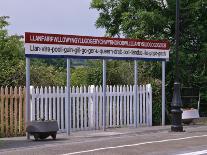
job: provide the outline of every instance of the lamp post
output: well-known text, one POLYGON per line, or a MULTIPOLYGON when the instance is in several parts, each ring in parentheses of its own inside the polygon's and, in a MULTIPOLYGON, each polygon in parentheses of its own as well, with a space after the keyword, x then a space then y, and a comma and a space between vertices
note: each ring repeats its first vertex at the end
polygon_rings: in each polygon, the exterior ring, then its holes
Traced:
POLYGON ((178 66, 179 62, 178 52, 179 48, 178 49, 179 45, 179 12, 179 0, 176 0, 176 31, 175 35, 176 43, 176 68, 175 77, 174 88, 173 97, 171 105, 172 119, 171 131, 176 132, 181 132, 183 131, 182 120, 182 113, 181 109, 182 103, 180 91, 179 74, 179 70, 178 66))

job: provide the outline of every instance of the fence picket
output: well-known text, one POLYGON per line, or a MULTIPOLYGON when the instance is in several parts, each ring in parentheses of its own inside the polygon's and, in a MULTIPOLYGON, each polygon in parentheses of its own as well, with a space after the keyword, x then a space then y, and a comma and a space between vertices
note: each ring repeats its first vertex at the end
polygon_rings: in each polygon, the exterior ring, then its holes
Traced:
MULTIPOLYGON (((127 115, 126 113, 127 119, 127 125, 131 124, 130 123, 129 120, 130 122, 130 115, 129 106, 130 104, 129 103, 130 99, 129 101, 130 95, 131 94, 127 93, 127 115)), ((129 86, 127 84, 127 92, 129 92, 129 86)))
POLYGON ((23 105, 23 101, 22 97, 23 97, 22 89, 23 88, 19 87, 19 133, 22 134, 23 132, 23 126, 22 128, 23 124, 23 106, 22 103, 23 105))
POLYGON ((103 94, 102 96, 103 90, 101 85, 98 90, 98 87, 97 89, 100 95, 99 96, 99 101, 98 99, 99 103, 98 101, 99 105, 99 112, 98 110, 99 114, 99 128, 101 128, 103 124, 103 117, 102 119, 103 115, 103 103, 104 105, 103 100, 103 94))
POLYGON ((109 118, 110 114, 109 116, 110 109, 108 108, 110 108, 109 104, 110 106, 109 101, 109 92, 110 94, 109 90, 109 86, 107 84, 106 91, 106 127, 109 127, 109 118))
POLYGON ((109 121, 110 119, 110 125, 108 126, 112 127, 112 122, 113 124, 112 120, 112 116, 113 112, 112 114, 113 110, 112 112, 113 107, 112 104, 113 106, 112 102, 113 104, 112 99, 112 86, 110 86, 109 89, 109 97, 110 95, 109 102, 110 106, 109 110, 110 112, 110 116, 109 121))
POLYGON ((48 120, 49 119, 48 114, 48 91, 47 87, 44 87, 45 103, 45 120, 48 120))
POLYGON ((116 93, 115 95, 116 91, 116 87, 114 86, 113 85, 112 92, 113 96, 112 97, 113 111, 113 117, 112 115, 113 119, 113 126, 116 126, 116 116, 115 118, 116 114, 116 93))
MULTIPOLYGON (((52 95, 53 97, 53 105, 52 103, 53 111, 53 119, 56 120, 57 120, 57 106, 56 108, 57 104, 56 105, 57 102, 56 89, 53 85, 52 95)), ((60 124, 59 123, 59 125, 60 125, 60 124)), ((60 129, 60 126, 59 127, 60 129)))
POLYGON ((73 95, 75 92, 75 88, 73 85, 71 95, 71 102, 72 100, 71 105, 73 106, 72 111, 72 115, 73 113, 72 117, 73 125, 72 126, 72 130, 75 130, 76 126, 76 116, 75 118, 76 114, 75 116, 76 112, 76 104, 77 106, 76 102, 77 103, 74 95, 73 95))
POLYGON ((5 120, 4 115, 5 117, 4 112, 5 114, 5 110, 4 106, 5 108, 4 103, 4 97, 5 99, 4 90, 2 86, 1 88, 1 96, 0 109, 1 113, 0 111, 1 119, 0 130, 1 128, 0 132, 2 136, 4 136, 4 132, 5 120))
POLYGON ((146 92, 145 85, 143 85, 143 91, 142 89, 143 93, 143 124, 146 125, 146 105, 145 102, 146 104, 145 100, 146 94, 145 96, 146 92))
POLYGON ((130 98, 129 96, 130 108, 130 114, 129 112, 130 120, 130 124, 133 124, 133 89, 132 85, 130 85, 129 90, 129 94, 130 98))
MULTIPOLYGON (((65 99, 64 96, 65 96, 64 92, 63 87, 60 88, 60 92, 61 102, 59 103, 60 105, 59 106, 60 110, 59 117, 60 115, 60 120, 59 121, 61 122, 61 126, 62 132, 64 129, 64 125, 65 127, 64 123, 65 121, 63 120, 65 120, 64 116, 65 102, 64 103, 65 99)), ((57 94, 57 99, 60 100, 60 97, 59 99, 57 94)))
POLYGON ((99 104, 98 100, 100 96, 101 98, 101 95, 99 91, 98 86, 96 86, 95 89, 96 94, 95 99, 95 128, 98 129, 100 128, 99 123, 99 105, 97 104, 99 104))
POLYGON ((120 124, 120 87, 119 86, 115 86, 118 88, 116 89, 117 91, 116 95, 117 93, 116 97, 117 95, 117 109, 116 110, 117 114, 116 118, 117 120, 117 124, 115 125, 119 126, 120 124))
POLYGON ((124 87, 120 86, 120 126, 124 125, 123 124, 123 88, 124 87))
POLYGON ((77 130, 79 130, 80 126, 80 116, 79 112, 80 108, 79 103, 79 95, 78 95, 77 94, 79 94, 79 88, 80 87, 76 87, 76 93, 77 96, 76 98, 77 104, 76 109, 77 113, 76 118, 77 116, 77 130))
POLYGON ((48 98, 49 112, 49 120, 53 119, 52 118, 52 100, 51 87, 49 86, 48 92, 49 90, 48 94, 48 98))
POLYGON ((8 91, 8 87, 6 87, 5 92, 5 98, 6 96, 5 101, 5 119, 6 125, 5 123, 6 127, 5 125, 6 129, 5 127, 6 132, 5 130, 6 136, 8 136, 8 133, 9 129, 8 131, 9 127, 9 121, 8 117, 9 119, 8 113, 9 115, 8 109, 9 111, 8 106, 8 102, 9 96, 8 91))
POLYGON ((17 104, 18 96, 17 87, 15 87, 14 90, 14 133, 16 137, 18 130, 18 126, 17 122, 19 121, 18 112, 18 102, 17 104))
POLYGON ((86 94, 87 96, 87 90, 85 85, 83 90, 84 94, 84 102, 83 106, 84 112, 84 129, 87 129, 88 119, 87 110, 89 106, 88 105, 87 98, 86 94))

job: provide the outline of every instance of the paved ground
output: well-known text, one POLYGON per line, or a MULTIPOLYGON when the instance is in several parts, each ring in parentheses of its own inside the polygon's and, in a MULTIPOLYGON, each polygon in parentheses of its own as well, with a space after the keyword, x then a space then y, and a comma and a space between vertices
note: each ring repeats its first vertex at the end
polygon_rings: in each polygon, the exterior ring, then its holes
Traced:
POLYGON ((69 137, 64 134, 57 134, 57 140, 48 139, 43 141, 34 141, 33 137, 31 137, 31 140, 26 140, 26 137, 4 138, 0 139, 0 155, 52 155, 63 154, 67 155, 78 154, 84 154, 88 155, 91 154, 100 155, 104 154, 108 155, 115 154, 113 155, 142 154, 157 154, 161 155, 172 154, 182 154, 191 152, 202 151, 193 154, 207 154, 207 126, 201 125, 194 125, 190 126, 185 126, 184 128, 186 132, 176 133, 170 131, 170 126, 143 127, 135 129, 133 128, 126 128, 108 129, 104 132, 100 130, 96 131, 87 131, 73 132, 69 137))

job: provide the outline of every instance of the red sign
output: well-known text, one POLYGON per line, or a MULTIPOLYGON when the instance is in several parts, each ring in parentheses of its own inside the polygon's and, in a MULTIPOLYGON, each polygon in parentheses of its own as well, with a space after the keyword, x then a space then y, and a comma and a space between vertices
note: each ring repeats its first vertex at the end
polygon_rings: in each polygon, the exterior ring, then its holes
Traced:
POLYGON ((117 38, 97 37, 87 36, 69 35, 55 34, 35 33, 25 32, 25 47, 27 56, 38 55, 58 56, 75 57, 82 57, 87 56, 85 57, 99 58, 103 57, 107 58, 124 58, 137 59, 142 58, 169 59, 169 41, 143 40, 129 39, 121 38, 117 38))

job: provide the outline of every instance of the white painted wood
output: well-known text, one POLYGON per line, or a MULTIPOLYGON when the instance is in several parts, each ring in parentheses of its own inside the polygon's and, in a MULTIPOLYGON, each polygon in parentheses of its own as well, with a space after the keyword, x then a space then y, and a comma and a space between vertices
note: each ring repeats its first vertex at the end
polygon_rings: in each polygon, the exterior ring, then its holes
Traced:
POLYGON ((79 113, 80 109, 79 98, 78 93, 79 95, 79 87, 76 87, 76 96, 77 94, 76 101, 77 106, 76 104, 77 107, 76 108, 76 112, 77 116, 76 114, 77 119, 76 117, 77 123, 77 130, 81 129, 80 128, 80 111, 79 113))
MULTIPOLYGON (((130 108, 129 110, 130 102, 129 104, 130 100, 130 95, 131 94, 127 93, 127 124, 129 127, 130 121, 130 116, 129 118, 130 114, 130 108)), ((127 92, 129 92, 129 86, 127 84, 127 92)))
POLYGON ((49 120, 53 119, 52 118, 52 98, 51 93, 51 89, 50 85, 48 91, 48 95, 49 101, 48 99, 49 103, 48 102, 49 105, 49 120))
MULTIPOLYGON (((56 93, 55 95, 56 91, 56 90, 54 86, 53 87, 52 91, 53 103, 53 113, 52 111, 53 115, 53 119, 56 120, 57 120, 56 111, 57 113, 56 109, 57 111, 56 106, 56 93)), ((60 124, 60 123, 58 120, 59 126, 60 124)), ((58 127, 60 128, 60 126, 58 127)))
MULTIPOLYGON (((81 118, 80 117, 81 124, 81 130, 83 130, 83 95, 78 96, 80 97, 80 112, 81 116, 80 114, 81 118)), ((80 90, 80 94, 84 93, 83 92, 83 88, 81 85, 80 90)))
POLYGON ((103 103, 104 105, 103 100, 103 90, 101 85, 98 90, 98 91, 100 95, 98 105, 99 103, 99 112, 98 110, 99 116, 99 128, 102 128, 103 122, 103 103))
POLYGON ((130 120, 130 124, 133 124, 133 99, 132 99, 134 95, 133 92, 133 88, 131 84, 129 87, 129 105, 130 111, 128 115, 129 115, 130 120))
POLYGON ((137 84, 137 94, 138 92, 137 97, 137 125, 139 128, 140 124, 140 103, 139 105, 140 101, 140 88, 137 84))
POLYGON ((64 127, 64 118, 65 120, 64 115, 64 108, 65 110, 64 102, 65 96, 64 92, 63 87, 60 88, 60 92, 61 96, 60 94, 61 100, 60 106, 61 110, 60 108, 60 115, 59 113, 60 117, 61 121, 60 119, 61 124, 61 128, 63 131, 64 127))
POLYGON ((76 120, 76 104, 74 95, 75 93, 75 88, 73 85, 71 95, 71 100, 72 102, 71 103, 73 111, 72 109, 73 113, 72 114, 72 119, 73 123, 72 130, 75 131, 77 123, 76 120))
POLYGON ((106 127, 109 127, 109 125, 110 113, 109 115, 110 110, 109 97, 109 92, 110 94, 109 90, 109 86, 107 84, 106 93, 106 97, 107 95, 106 99, 107 97, 106 101, 107 99, 106 104, 107 104, 106 107, 106 127))
POLYGON ((32 115, 31 119, 34 120, 35 120, 35 114, 36 116, 35 111, 35 104, 36 106, 35 100, 36 96, 34 87, 33 86, 30 92, 32 93, 32 97, 31 110, 32 115))
POLYGON ((123 88, 124 87, 120 86, 120 126, 124 125, 123 124, 123 88))
POLYGON ((95 108, 94 104, 95 106, 94 102, 95 94, 94 96, 95 92, 94 94, 95 87, 96 86, 92 85, 90 86, 89 86, 88 90, 91 95, 89 98, 89 105, 88 109, 89 117, 89 128, 92 129, 94 128, 95 122, 95 118, 94 120, 95 116, 95 108))
POLYGON ((44 92, 45 106, 45 120, 46 120, 50 119, 48 117, 48 91, 47 87, 44 87, 44 92))
POLYGON ((37 97, 36 102, 37 106, 36 104, 37 110, 37 115, 36 113, 37 117, 37 120, 41 119, 40 118, 40 99, 39 92, 39 88, 37 86, 36 91, 37 97))
POLYGON ((140 125, 142 125, 143 121, 142 113, 143 109, 143 105, 142 101, 143 95, 142 89, 142 85, 140 85, 140 125))
POLYGON ((109 104, 110 102, 110 110, 109 108, 110 112, 110 125, 108 126, 112 127, 113 125, 112 114, 113 116, 113 106, 112 102, 113 104, 112 99, 112 86, 110 86, 109 89, 109 93, 110 99, 109 104))
POLYGON ((99 102, 98 100, 99 96, 101 96, 100 92, 99 94, 99 89, 98 88, 100 87, 96 86, 95 89, 96 94, 95 92, 96 96, 95 94, 95 128, 97 129, 101 128, 99 126, 99 104, 98 106, 99 102))
POLYGON ((150 118, 149 115, 149 97, 147 87, 146 85, 146 122, 147 126, 150 126, 149 121, 150 121, 149 118, 150 118))
MULTIPOLYGON (((84 87, 73 87, 71 91, 71 96, 72 120, 72 131, 94 129, 94 128, 98 129, 102 128, 103 106, 103 96, 102 87, 97 86, 92 89, 89 86, 88 88, 84 87)), ((106 109, 106 127, 127 126, 131 126, 134 122, 134 109, 133 111, 134 103, 134 88, 131 86, 107 86, 106 94, 107 98, 106 109)), ((65 119, 66 113, 64 113, 65 107, 65 97, 66 95, 64 87, 53 87, 51 92, 51 87, 45 88, 43 89, 41 86, 40 90, 38 87, 32 91, 32 101, 31 99, 32 107, 32 119, 35 119, 35 114, 38 120, 44 116, 45 116, 45 119, 57 119, 58 123, 60 127, 61 131, 66 131, 66 125, 65 119)), ((147 85, 138 87, 138 101, 139 103, 137 107, 138 111, 138 124, 140 127, 140 124, 145 125, 152 126, 152 90, 151 85, 147 85)))
POLYGON ((146 94, 145 96, 146 92, 145 85, 143 85, 143 124, 146 125, 146 98, 145 100, 146 94))
POLYGON ((113 117, 112 115, 113 119, 113 125, 111 126, 115 127, 116 125, 116 93, 115 95, 116 91, 116 87, 114 86, 113 85, 112 92, 113 95, 112 98, 113 112, 113 117))
POLYGON ((41 85, 40 92, 40 118, 43 119, 44 119, 44 109, 43 96, 43 88, 41 85))
POLYGON ((85 86, 84 87, 83 91, 84 89, 84 105, 83 103, 84 108, 83 106, 84 112, 84 129, 87 129, 88 125, 87 127, 88 121, 87 108, 88 108, 87 95, 87 90, 85 86))
MULTIPOLYGON (((60 109, 61 103, 60 105, 61 99, 61 94, 59 86, 57 86, 56 89, 55 95, 56 93, 60 95, 57 95, 57 110, 56 108, 57 114, 57 120, 61 131, 62 129, 61 119, 62 119, 60 115, 61 115, 60 109)), ((54 96, 54 91, 53 94, 54 96)))
POLYGON ((117 96, 117 111, 116 109, 117 114, 116 118, 117 120, 117 124, 115 125, 120 126, 120 86, 117 86, 117 94, 116 92, 117 96))

